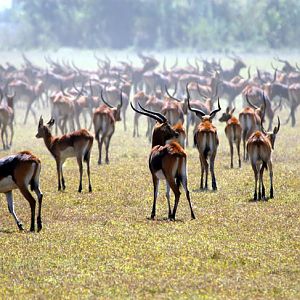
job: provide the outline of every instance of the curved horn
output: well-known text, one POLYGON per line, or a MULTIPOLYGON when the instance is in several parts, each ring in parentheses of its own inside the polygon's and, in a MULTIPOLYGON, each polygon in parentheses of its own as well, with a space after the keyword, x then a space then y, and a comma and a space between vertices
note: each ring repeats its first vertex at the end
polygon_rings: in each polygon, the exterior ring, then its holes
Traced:
POLYGON ((186 86, 187 100, 189 110, 193 111, 194 112, 198 115, 198 114, 202 117, 206 115, 203 111, 199 109, 193 108, 190 106, 190 94, 188 88, 188 82, 186 86))
POLYGON ((210 118, 213 118, 217 112, 218 112, 222 109, 221 108, 219 100, 219 96, 218 98, 218 108, 214 110, 210 113, 210 118))
POLYGON ((274 67, 273 62, 271 62, 271 66, 273 70, 277 70, 278 69, 274 67))
POLYGON ((266 81, 261 78, 260 72, 258 68, 256 68, 258 77, 260 81, 263 81, 261 82, 266 83, 266 81))
POLYGON ((151 111, 142 107, 140 103, 138 103, 139 107, 145 112, 152 114, 160 118, 164 123, 169 121, 167 119, 163 114, 162 114, 158 112, 151 111))
POLYGON ((274 132, 273 130, 274 134, 277 134, 280 128, 280 119, 278 115, 278 126, 274 128, 274 132))
MULTIPOLYGON (((165 89, 166 93, 168 96, 170 98, 176 101, 181 103, 182 101, 178 99, 173 96, 171 96, 166 85, 165 84, 165 89)), ((176 94, 176 90, 175 88, 175 92, 176 94)))
POLYGON ((75 88, 77 90, 78 94, 77 94, 75 99, 72 101, 77 101, 82 94, 84 90, 84 84, 82 83, 81 89, 79 92, 79 90, 75 88))
MULTIPOLYGON (((154 119, 160 123, 164 123, 162 119, 161 119, 157 116, 152 113, 147 113, 139 110, 134 107, 131 101, 130 102, 131 107, 135 112, 145 115, 154 119)), ((141 107, 139 103, 138 101, 138 105, 141 107)))
POLYGON ((274 74, 274 77, 272 81, 270 82, 273 83, 276 81, 277 69, 276 67, 274 74))
POLYGON ((114 108, 114 107, 104 100, 103 93, 103 89, 101 89, 101 98, 104 104, 106 105, 110 108, 114 108))
POLYGON ((249 100, 247 92, 245 96, 246 98, 246 100, 251 107, 255 109, 257 109, 259 108, 256 106, 249 100))
POLYGON ((249 66, 248 69, 248 76, 247 80, 250 80, 251 76, 250 70, 251 72, 251 66, 249 66))

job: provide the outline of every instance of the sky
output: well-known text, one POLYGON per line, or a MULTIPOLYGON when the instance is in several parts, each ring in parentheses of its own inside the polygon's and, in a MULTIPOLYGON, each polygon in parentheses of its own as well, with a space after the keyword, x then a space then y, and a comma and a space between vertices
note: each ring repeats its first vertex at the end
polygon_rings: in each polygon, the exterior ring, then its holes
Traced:
POLYGON ((0 0, 0 11, 4 10, 11 7, 12 1, 13 0, 0 0))

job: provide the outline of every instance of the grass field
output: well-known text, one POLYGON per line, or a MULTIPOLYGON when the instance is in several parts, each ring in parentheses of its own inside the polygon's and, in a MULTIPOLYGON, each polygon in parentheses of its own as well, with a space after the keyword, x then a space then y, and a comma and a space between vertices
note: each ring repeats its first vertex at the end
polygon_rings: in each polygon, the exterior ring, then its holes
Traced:
MULTIPOLYGON (((300 129, 300 124, 295 128, 282 126, 276 142, 274 154, 274 177, 275 199, 265 202, 252 202, 254 179, 250 165, 243 163, 241 168, 230 169, 229 147, 224 132, 224 124, 216 122, 220 139, 215 168, 218 186, 218 192, 198 192, 200 171, 197 149, 187 147, 188 157, 189 186, 197 220, 191 221, 187 200, 182 194, 176 222, 166 221, 167 206, 162 183, 157 208, 157 220, 151 221, 146 218, 150 216, 152 201, 152 182, 148 168, 148 157, 150 146, 144 136, 139 138, 132 138, 132 114, 129 110, 129 129, 124 133, 122 124, 118 124, 115 134, 112 139, 110 165, 97 166, 97 146, 94 142, 92 157, 92 174, 93 194, 88 193, 87 179, 85 174, 82 194, 77 193, 79 174, 75 159, 69 159, 65 165, 64 171, 67 187, 65 192, 58 192, 55 162, 41 140, 35 139, 36 127, 32 122, 25 126, 21 125, 23 111, 17 110, 17 125, 13 148, 9 151, 1 151, 1 157, 25 149, 33 151, 42 161, 41 185, 44 196, 42 216, 44 227, 40 233, 29 233, 30 209, 26 200, 21 197, 18 191, 14 192, 16 213, 24 223, 26 230, 20 233, 7 209, 5 195, 1 195, 0 246, 0 298, 52 298, 141 298, 172 299, 176 298, 235 299, 300 299, 300 293, 300 129)), ((280 115, 284 121, 287 114, 284 110, 280 115)), ((45 118, 49 117, 49 112, 41 111, 45 118)), ((268 176, 264 177, 269 188, 268 176)), ((140 132, 145 133, 145 125, 140 132)), ((140 118, 141 122, 145 124, 145 119, 140 118)))

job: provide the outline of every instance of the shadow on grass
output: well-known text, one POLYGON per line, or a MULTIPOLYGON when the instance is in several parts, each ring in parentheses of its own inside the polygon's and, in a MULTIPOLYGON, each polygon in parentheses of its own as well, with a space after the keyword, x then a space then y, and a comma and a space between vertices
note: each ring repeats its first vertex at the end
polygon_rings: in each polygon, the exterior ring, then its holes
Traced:
POLYGON ((11 234, 15 233, 15 231, 10 229, 0 229, 0 235, 2 233, 7 234, 11 234))
POLYGON ((267 203, 270 198, 267 197, 264 199, 255 200, 252 198, 247 201, 250 203, 267 203))
POLYGON ((197 188, 199 189, 193 189, 192 192, 195 193, 215 193, 219 191, 217 190, 203 189, 197 188))
POLYGON ((185 221, 181 219, 170 220, 170 219, 166 217, 162 218, 159 218, 151 219, 151 217, 147 217, 147 220, 150 222, 168 223, 184 223, 185 221))

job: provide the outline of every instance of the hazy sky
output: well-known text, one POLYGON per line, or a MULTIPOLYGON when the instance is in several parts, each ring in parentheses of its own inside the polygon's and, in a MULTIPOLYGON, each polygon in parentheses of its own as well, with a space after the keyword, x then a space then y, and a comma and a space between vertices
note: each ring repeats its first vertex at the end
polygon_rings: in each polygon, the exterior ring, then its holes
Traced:
POLYGON ((10 8, 11 6, 12 0, 0 0, 0 11, 6 9, 6 8, 10 8))

